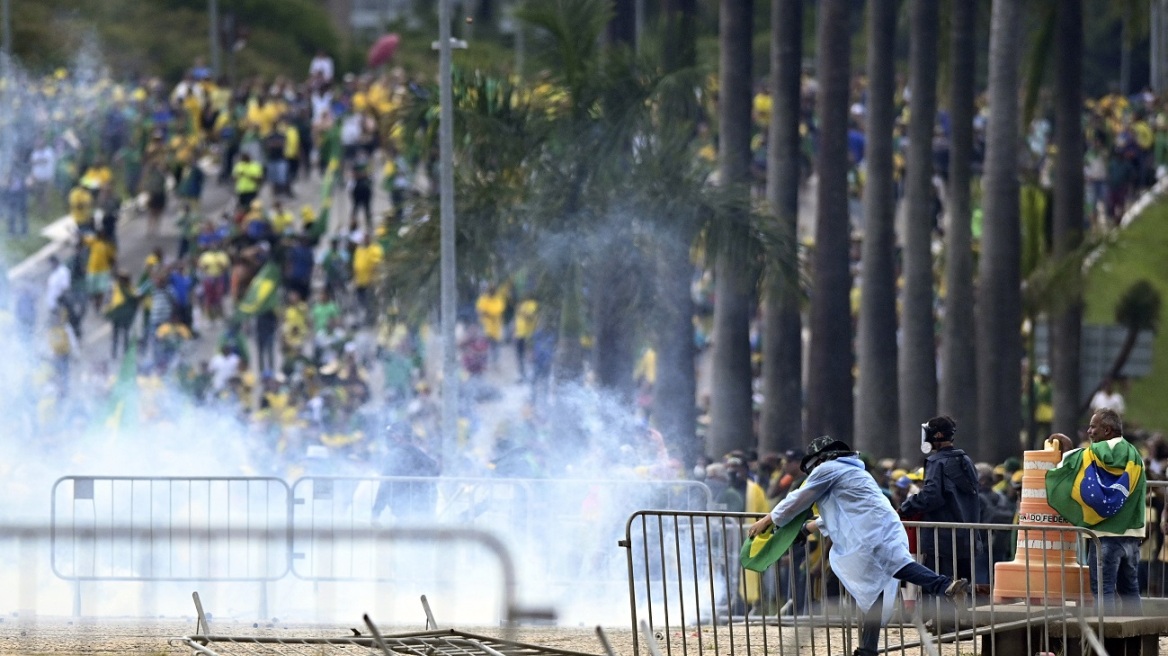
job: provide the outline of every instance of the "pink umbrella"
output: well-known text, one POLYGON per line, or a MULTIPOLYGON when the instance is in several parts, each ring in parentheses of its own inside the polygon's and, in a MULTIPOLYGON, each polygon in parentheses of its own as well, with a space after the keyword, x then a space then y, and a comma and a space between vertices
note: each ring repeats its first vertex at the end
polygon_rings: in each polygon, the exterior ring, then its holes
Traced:
POLYGON ((391 33, 383 36, 378 39, 369 50, 367 56, 367 64, 369 68, 374 68, 391 60, 395 53, 400 41, 399 35, 395 33, 391 33))

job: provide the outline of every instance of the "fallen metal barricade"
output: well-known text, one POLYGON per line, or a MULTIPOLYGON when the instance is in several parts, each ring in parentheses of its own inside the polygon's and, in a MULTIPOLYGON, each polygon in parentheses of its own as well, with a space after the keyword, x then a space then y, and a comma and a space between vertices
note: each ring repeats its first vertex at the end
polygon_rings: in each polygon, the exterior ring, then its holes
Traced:
MULTIPOLYGON (((197 591, 193 596, 197 617, 196 634, 169 641, 172 646, 187 646, 197 653, 213 656, 232 654, 306 654, 317 656, 333 653, 364 653, 411 656, 593 656, 586 653, 517 642, 512 639, 516 622, 526 616, 512 604, 504 622, 505 634, 503 638, 478 635, 452 629, 438 630, 426 596, 420 596, 426 619, 426 631, 384 635, 366 613, 363 618, 368 635, 351 628, 352 633, 340 636, 300 635, 235 636, 215 634, 197 591)), ((606 654, 613 656, 603 633, 598 627, 597 633, 606 654)))
MULTIPOLYGON (((858 634, 863 615, 832 572, 830 542, 819 538, 797 546, 775 566, 760 575, 741 569, 738 552, 749 526, 762 516, 742 513, 638 511, 627 520, 624 539, 635 655, 642 649, 637 632, 639 622, 644 620, 666 656, 698 656, 707 653, 756 656, 851 653, 859 645, 858 634)), ((951 603, 942 598, 923 599, 901 587, 890 620, 881 633, 880 652, 888 653, 922 649, 939 653, 984 654, 988 656, 1031 656, 1037 652, 1098 651, 1094 632, 1105 639, 1123 640, 1115 617, 1105 617, 1102 606, 1092 603, 1089 591, 1079 591, 1057 575, 1082 576, 1080 564, 1024 562, 1023 596, 995 599, 994 567, 989 567, 987 580, 976 584, 970 595, 951 603), (1045 581, 1046 589, 1038 590, 1030 581, 1045 581)), ((950 534, 954 546, 959 535, 981 533, 1031 545, 1063 545, 1068 533, 1076 536, 1071 545, 1098 544, 1097 536, 1083 528, 981 524, 966 525, 906 522, 907 529, 950 534)), ((977 550, 973 539, 968 555, 971 566, 987 555, 977 550)), ((1154 632, 1154 619, 1142 631, 1154 632)), ((949 556, 957 562, 957 554, 951 545, 949 556)))

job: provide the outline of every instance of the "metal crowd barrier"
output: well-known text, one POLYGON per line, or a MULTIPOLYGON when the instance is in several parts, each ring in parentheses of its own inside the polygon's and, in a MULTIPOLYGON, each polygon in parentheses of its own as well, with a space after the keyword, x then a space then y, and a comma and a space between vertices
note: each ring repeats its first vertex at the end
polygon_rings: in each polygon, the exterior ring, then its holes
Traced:
POLYGON ((289 487, 278 478, 213 477, 117 477, 69 476, 56 480, 52 489, 50 540, 53 572, 60 578, 73 581, 100 580, 144 581, 272 581, 284 577, 289 569, 287 539, 268 541, 258 550, 251 536, 262 533, 284 535, 288 527, 289 487), (210 542, 205 539, 206 531, 214 526, 222 532, 222 539, 210 542))
MULTIPOLYGON (((370 550, 385 554, 404 548, 451 554, 466 552, 469 556, 413 564, 414 569, 430 566, 473 588, 473 614, 488 623, 502 622, 505 627, 525 619, 554 620, 553 611, 520 604, 516 562, 506 545, 494 534, 475 528, 428 527, 368 528, 353 531, 350 538, 370 550)), ((174 602, 181 602, 195 586, 216 604, 213 610, 267 620, 275 610, 284 618, 288 611, 308 605, 310 612, 320 611, 321 583, 289 577, 276 583, 260 582, 282 592, 274 596, 276 608, 270 609, 251 583, 242 588, 222 581, 200 581, 194 585, 172 585, 158 578, 152 580, 111 577, 110 581, 134 580, 140 583, 138 597, 100 587, 101 577, 85 578, 89 590, 107 593, 87 595, 84 610, 86 616, 110 614, 122 617, 157 617, 174 613, 174 602), (183 596, 163 599, 159 595, 181 591, 183 596), (252 599, 259 603, 261 608, 247 608, 252 599)), ((21 618, 60 614, 62 580, 45 545, 62 537, 50 526, 0 522, 0 570, 8 584, 0 589, 0 607, 13 608, 21 618)), ((368 610, 369 605, 399 603, 408 598, 412 607, 417 598, 411 591, 392 589, 369 578, 332 590, 346 616, 368 610)), ((241 537, 237 527, 213 523, 186 528, 186 537, 215 551, 237 552, 241 537)), ((289 531, 285 525, 252 530, 246 537, 249 547, 257 553, 287 551, 288 541, 308 538, 307 531, 289 531)), ((114 523, 102 526, 102 536, 141 549, 142 528, 130 524, 114 523)), ((468 594, 464 588, 460 593, 436 598, 448 608, 460 605, 458 596, 468 594)), ((73 610, 75 617, 83 615, 77 599, 73 610)), ((196 580, 183 578, 178 580, 194 584, 196 580)))
MULTIPOLYGON (((644 622, 666 656, 698 656, 708 652, 746 656, 833 655, 858 648, 862 614, 832 571, 830 541, 816 538, 796 547, 762 576, 739 568, 739 549, 748 527, 762 515, 739 513, 640 511, 628 518, 621 546, 625 549, 635 655, 643 654, 637 623, 644 622)), ((989 656, 1031 656, 1036 653, 1107 653, 1101 649, 1132 651, 1134 644, 1154 649, 1157 634, 1168 630, 1164 611, 1145 598, 1141 617, 1120 617, 1126 607, 1107 611, 1090 596, 1087 553, 1098 565, 1098 537, 1086 528, 905 522, 906 529, 946 536, 956 545, 961 534, 982 533, 988 540, 1001 539, 1030 548, 1077 549, 1078 557, 1068 563, 1054 551, 1041 562, 1020 561, 1020 581, 996 580, 995 567, 987 567, 985 578, 974 580, 969 594, 953 602, 937 597, 925 598, 902 583, 890 619, 882 631, 878 652, 884 653, 981 654, 989 656)), ((959 554, 955 546, 946 555, 955 563, 964 555, 970 570, 991 557, 989 550, 978 552, 971 541, 968 554, 959 554)))
POLYGON ((189 581, 250 582, 259 584, 260 613, 266 614, 268 582, 282 579, 289 571, 288 525, 289 487, 278 478, 222 477, 127 477, 69 476, 58 479, 52 487, 49 544, 51 570, 57 577, 73 584, 73 616, 82 614, 82 582, 107 581, 189 581))
POLYGON ((1148 486, 1147 539, 1141 546, 1141 588, 1149 598, 1168 598, 1168 539, 1160 529, 1168 510, 1168 481, 1149 481, 1148 486))
POLYGON ((629 513, 641 508, 687 510, 708 508, 710 497, 709 488, 697 481, 587 481, 539 479, 422 477, 312 477, 301 478, 293 485, 290 523, 298 532, 292 544, 292 574, 303 579, 340 581, 375 577, 397 581, 410 580, 410 568, 389 564, 385 558, 352 541, 348 536, 369 526, 433 523, 483 528, 498 532, 513 551, 522 555, 525 573, 548 585, 577 585, 584 582, 610 582, 623 587, 624 569, 608 557, 612 542, 619 537, 620 526, 629 513), (548 549, 549 535, 573 549, 548 549))

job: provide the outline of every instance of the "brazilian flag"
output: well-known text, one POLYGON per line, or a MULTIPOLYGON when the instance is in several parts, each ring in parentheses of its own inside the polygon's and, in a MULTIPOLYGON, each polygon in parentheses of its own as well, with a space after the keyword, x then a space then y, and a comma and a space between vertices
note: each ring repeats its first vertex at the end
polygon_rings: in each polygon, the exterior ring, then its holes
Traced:
POLYGON ((269 261, 259 271, 251 282, 244 297, 239 304, 237 309, 240 314, 247 316, 253 316, 273 310, 277 307, 279 300, 280 271, 274 262, 269 261))
POLYGON ((112 390, 105 422, 106 428, 113 430, 130 426, 137 417, 138 411, 136 402, 137 382, 137 344, 131 343, 123 357, 119 371, 112 390))
POLYGON ((1146 482, 1142 457, 1137 448, 1125 439, 1121 437, 1092 444, 1085 448, 1069 452, 1060 464, 1047 472, 1045 479, 1048 504, 1072 525, 1114 534, 1121 534, 1130 529, 1139 529, 1144 525, 1146 482))
POLYGON ((792 546, 806 521, 811 518, 813 511, 809 508, 779 528, 774 527, 752 538, 747 537, 740 551, 740 563, 743 568, 757 572, 764 572, 781 558, 792 546))
POLYGON ((132 290, 128 289, 120 283, 115 283, 112 288, 110 299, 104 311, 106 318, 116 324, 128 324, 132 322, 137 310, 139 299, 133 294, 132 290))

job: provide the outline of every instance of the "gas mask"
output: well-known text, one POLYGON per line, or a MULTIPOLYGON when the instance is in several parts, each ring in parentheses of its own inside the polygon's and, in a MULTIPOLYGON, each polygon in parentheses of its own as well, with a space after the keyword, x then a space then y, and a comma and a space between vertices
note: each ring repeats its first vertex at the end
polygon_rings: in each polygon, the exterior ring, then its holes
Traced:
POLYGON ((923 423, 921 426, 921 440, 920 449, 922 454, 929 455, 933 450, 933 445, 929 439, 930 435, 928 423, 923 423))

